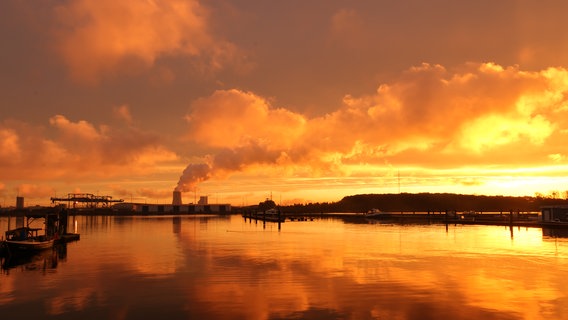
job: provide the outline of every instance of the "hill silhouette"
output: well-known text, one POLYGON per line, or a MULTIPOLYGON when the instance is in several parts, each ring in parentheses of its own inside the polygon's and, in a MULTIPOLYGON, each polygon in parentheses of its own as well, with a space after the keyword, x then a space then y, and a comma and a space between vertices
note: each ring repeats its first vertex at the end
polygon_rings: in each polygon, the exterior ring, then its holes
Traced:
POLYGON ((364 194, 347 196, 337 202, 300 204, 282 207, 284 211, 292 213, 313 212, 366 212, 373 208, 388 211, 435 212, 448 210, 463 211, 492 212, 529 212, 540 211, 541 206, 552 205, 568 205, 568 199, 555 199, 540 197, 487 196, 481 195, 469 195, 446 193, 421 193, 415 194, 402 193, 398 194, 364 194))

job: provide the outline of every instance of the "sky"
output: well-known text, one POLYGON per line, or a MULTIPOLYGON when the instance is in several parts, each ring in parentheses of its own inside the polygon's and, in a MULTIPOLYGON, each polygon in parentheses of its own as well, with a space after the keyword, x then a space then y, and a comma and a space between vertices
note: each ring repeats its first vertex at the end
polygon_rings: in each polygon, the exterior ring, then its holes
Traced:
POLYGON ((173 190, 181 190, 186 204, 208 195, 209 201, 242 205, 256 204, 269 196, 280 204, 338 201, 345 196, 364 193, 433 192, 493 195, 530 196, 568 191, 568 38, 564 23, 568 5, 566 1, 490 0, 409 0, 329 1, 191 0, 48 0, 37 2, 6 0, 0 3, 0 206, 14 206, 16 196, 24 196, 27 205, 48 204, 51 197, 81 192, 146 203, 170 203, 173 190))

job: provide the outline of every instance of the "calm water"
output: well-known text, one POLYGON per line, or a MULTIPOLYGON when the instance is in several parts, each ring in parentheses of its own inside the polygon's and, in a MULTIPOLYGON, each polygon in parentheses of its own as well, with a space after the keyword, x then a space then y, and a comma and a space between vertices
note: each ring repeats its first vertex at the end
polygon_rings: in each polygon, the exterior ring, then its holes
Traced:
MULTIPOLYGON (((351 223, 336 219, 283 223, 280 230, 275 223, 250 222, 237 215, 226 217, 183 216, 179 217, 76 217, 76 229, 81 235, 81 240, 36 257, 30 261, 3 270, 0 276, 0 316, 5 319, 27 318, 88 319, 426 319, 568 319, 568 238, 544 234, 542 229, 483 226, 403 225, 351 223)), ((0 218, 0 231, 7 228, 7 218, 0 218)))

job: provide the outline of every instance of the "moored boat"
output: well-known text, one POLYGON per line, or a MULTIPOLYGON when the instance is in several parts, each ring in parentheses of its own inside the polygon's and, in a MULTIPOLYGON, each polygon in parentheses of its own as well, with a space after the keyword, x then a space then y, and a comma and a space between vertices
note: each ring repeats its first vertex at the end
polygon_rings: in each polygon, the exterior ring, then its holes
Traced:
POLYGON ((386 212, 379 209, 374 208, 370 210, 365 214, 365 217, 374 218, 379 217, 383 217, 390 216, 391 213, 390 212, 386 212))
POLYGON ((274 222, 285 222, 286 218, 285 216, 281 215, 281 214, 278 209, 274 208, 265 211, 253 213, 245 214, 243 214, 243 217, 248 218, 259 220, 274 222))
POLYGON ((33 252, 52 248, 54 243, 54 239, 46 236, 47 235, 38 235, 38 231, 43 230, 40 228, 22 227, 6 231, 5 236, 4 245, 10 253, 25 252, 33 252))
POLYGON ((285 222, 286 218, 281 212, 279 208, 276 206, 275 202, 268 198, 263 202, 259 203, 258 207, 256 208, 257 212, 251 212, 243 214, 243 218, 248 218, 258 220, 274 222, 279 222, 277 223, 285 222))

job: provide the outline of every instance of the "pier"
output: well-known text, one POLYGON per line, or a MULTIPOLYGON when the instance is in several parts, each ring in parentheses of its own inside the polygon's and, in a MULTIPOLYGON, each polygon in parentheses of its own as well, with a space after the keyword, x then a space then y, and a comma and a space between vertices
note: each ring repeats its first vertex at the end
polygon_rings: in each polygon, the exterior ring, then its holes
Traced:
POLYGON ((282 212, 278 216, 272 213, 256 212, 258 213, 246 212, 241 215, 246 219, 250 219, 267 221, 272 222, 297 221, 312 221, 319 218, 334 218, 356 220, 387 221, 393 223, 433 223, 495 225, 536 226, 547 225, 563 225, 562 223, 554 222, 549 223, 539 220, 539 214, 531 212, 521 213, 516 212, 466 213, 457 213, 452 211, 408 212, 401 211, 385 213, 379 216, 374 216, 370 217, 363 213, 286 213, 282 212))
POLYGON ((326 218, 336 218, 347 219, 355 221, 370 221, 409 224, 415 223, 420 224, 455 224, 488 225, 521 226, 538 227, 547 226, 568 227, 568 223, 558 222, 547 222, 540 219, 539 213, 531 212, 488 212, 484 213, 480 212, 470 212, 458 213, 454 211, 437 211, 409 212, 401 211, 399 212, 390 212, 375 216, 368 216, 364 213, 322 213, 283 215, 291 220, 295 217, 326 218))

